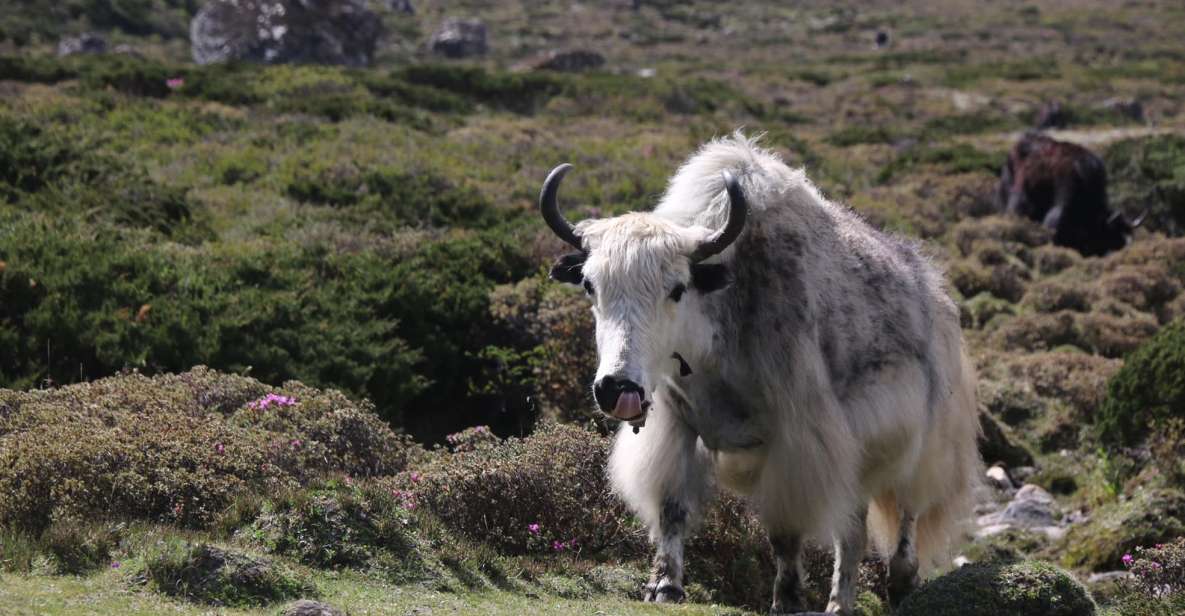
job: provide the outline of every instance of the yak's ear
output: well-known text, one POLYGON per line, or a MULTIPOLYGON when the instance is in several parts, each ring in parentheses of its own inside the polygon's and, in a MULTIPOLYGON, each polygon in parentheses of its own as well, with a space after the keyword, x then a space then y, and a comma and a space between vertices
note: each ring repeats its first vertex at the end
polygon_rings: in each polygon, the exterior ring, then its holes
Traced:
POLYGON ((587 257, 586 253, 580 252, 566 255, 557 260, 550 272, 550 277, 554 280, 570 284, 580 285, 583 281, 582 267, 587 257))
POLYGON ((731 282, 731 277, 726 266, 719 264, 692 264, 691 271, 692 287, 702 293, 709 293, 723 288, 731 282))

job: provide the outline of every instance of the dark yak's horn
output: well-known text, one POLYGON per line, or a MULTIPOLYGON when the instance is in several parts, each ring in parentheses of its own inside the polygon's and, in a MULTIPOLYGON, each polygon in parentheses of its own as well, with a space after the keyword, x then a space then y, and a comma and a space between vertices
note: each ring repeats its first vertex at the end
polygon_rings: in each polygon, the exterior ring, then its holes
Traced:
POLYGON ((584 248, 572 225, 559 213, 557 197, 560 184, 565 174, 572 168, 571 164, 565 163, 556 167, 550 172, 543 185, 539 200, 539 206, 543 217, 548 225, 558 237, 582 252, 584 248))
POLYGON ((719 253, 726 249, 741 233, 746 223, 748 208, 747 202, 736 178, 727 170, 722 172, 726 190, 729 196, 730 203, 728 219, 724 227, 715 233, 696 248, 690 256, 691 263, 696 263, 719 253))

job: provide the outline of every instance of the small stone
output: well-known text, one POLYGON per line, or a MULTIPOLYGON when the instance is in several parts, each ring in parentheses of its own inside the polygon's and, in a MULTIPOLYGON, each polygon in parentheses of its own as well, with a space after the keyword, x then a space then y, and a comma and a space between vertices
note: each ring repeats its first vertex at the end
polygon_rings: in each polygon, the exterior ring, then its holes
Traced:
POLYGON ((986 476, 990 484, 997 489, 1006 491, 1014 489, 1013 483, 1006 469, 1001 465, 994 465, 986 471, 986 476))
POLYGON ((57 48, 57 56, 62 57, 80 54, 101 54, 106 53, 108 45, 107 40, 100 34, 91 32, 81 34, 77 36, 64 38, 59 41, 57 48))
POLYGON ((488 35, 485 23, 477 19, 467 19, 452 18, 445 20, 429 41, 429 47, 433 53, 450 58, 463 58, 484 55, 488 52, 488 35))
POLYGON ((534 63, 532 68, 536 70, 547 70, 561 72, 580 72, 599 68, 605 64, 605 58, 597 52, 577 49, 565 51, 553 51, 534 63))
POLYGON ((1099 106, 1105 110, 1114 112, 1137 122, 1143 122, 1145 119, 1144 109, 1142 104, 1139 100, 1132 98, 1113 97, 1105 100, 1099 106))

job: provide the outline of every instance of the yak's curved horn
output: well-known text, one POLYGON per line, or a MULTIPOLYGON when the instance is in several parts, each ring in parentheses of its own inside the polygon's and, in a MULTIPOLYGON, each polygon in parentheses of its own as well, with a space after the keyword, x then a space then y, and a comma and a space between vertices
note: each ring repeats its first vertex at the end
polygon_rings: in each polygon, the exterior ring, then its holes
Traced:
POLYGON ((565 174, 572 168, 571 164, 565 163, 556 167, 550 172, 543 185, 539 200, 540 211, 547 224, 558 237, 579 250, 584 251, 582 243, 577 235, 573 226, 563 216, 559 211, 557 197, 560 184, 565 174))
POLYGON ((1146 219, 1149 214, 1150 208, 1145 208, 1135 219, 1129 222, 1130 226, 1134 229, 1138 227, 1144 223, 1146 219))
POLYGON ((719 230, 697 247, 690 256, 691 263, 696 263, 719 253, 726 249, 741 233, 745 225, 748 213, 748 204, 737 180, 729 171, 722 171, 724 184, 730 200, 729 215, 726 223, 723 228, 719 230))

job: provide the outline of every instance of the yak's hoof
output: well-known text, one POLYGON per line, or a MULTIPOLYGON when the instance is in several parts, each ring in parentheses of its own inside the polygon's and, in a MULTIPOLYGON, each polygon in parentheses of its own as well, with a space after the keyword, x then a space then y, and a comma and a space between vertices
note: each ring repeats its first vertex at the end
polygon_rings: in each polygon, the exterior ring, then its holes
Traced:
POLYGON ((683 589, 672 584, 667 583, 665 584, 660 584, 655 587, 648 585, 646 591, 644 598, 645 602, 666 603, 679 603, 684 601, 686 596, 683 589))

